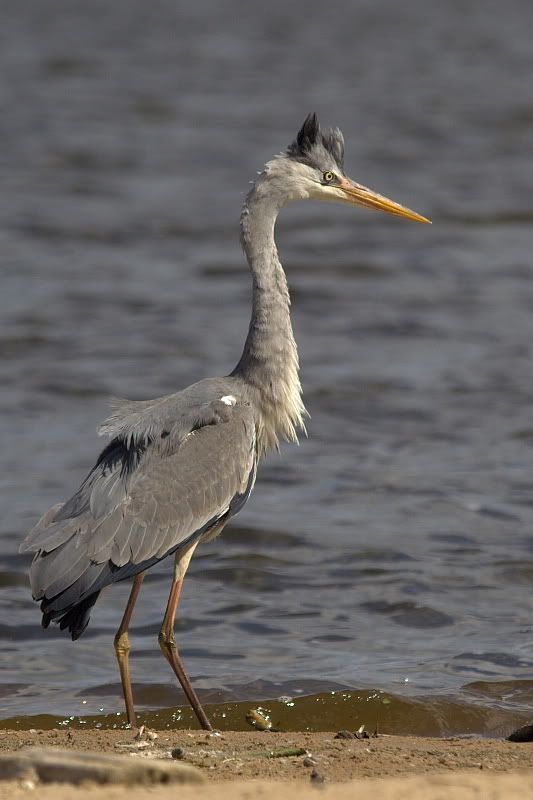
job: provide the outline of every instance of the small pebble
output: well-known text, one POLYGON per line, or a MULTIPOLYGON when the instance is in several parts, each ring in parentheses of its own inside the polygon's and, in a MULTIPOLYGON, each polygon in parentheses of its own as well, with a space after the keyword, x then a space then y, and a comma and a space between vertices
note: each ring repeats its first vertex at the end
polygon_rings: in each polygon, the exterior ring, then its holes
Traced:
POLYGON ((22 789, 29 790, 34 790, 35 788, 35 782, 31 780, 28 779, 24 779, 26 780, 21 781, 20 785, 22 789))
POLYGON ((353 733, 347 730, 340 730, 335 734, 334 738, 337 739, 352 739, 357 738, 356 734, 353 733))
POLYGON ((250 709, 245 715, 246 722, 257 730, 266 731, 272 730, 272 722, 269 715, 261 708, 254 709, 250 709))
POLYGON ((154 741, 159 738, 157 733, 156 733, 152 731, 148 731, 147 736, 147 737, 150 741, 154 741))
POLYGON ((305 767, 311 767, 316 765, 317 761, 311 756, 306 756, 303 760, 302 762, 305 767))
POLYGON ((180 748, 179 746, 172 749, 171 754, 172 758, 179 760, 181 760, 185 758, 185 751, 181 746, 180 748))
POLYGON ((310 778, 311 784, 316 785, 320 785, 324 783, 325 782, 325 778, 321 773, 314 769, 311 773, 310 778))
POLYGON ((515 742, 529 742, 533 741, 533 724, 528 724, 519 728, 510 734, 507 738, 508 741, 515 742))

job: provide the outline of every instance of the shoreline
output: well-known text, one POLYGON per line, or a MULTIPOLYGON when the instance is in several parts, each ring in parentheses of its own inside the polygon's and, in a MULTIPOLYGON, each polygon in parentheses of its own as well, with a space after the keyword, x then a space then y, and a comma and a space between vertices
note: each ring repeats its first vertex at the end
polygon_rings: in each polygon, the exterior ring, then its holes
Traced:
MULTIPOLYGON (((281 696, 260 696, 250 693, 249 697, 228 697, 227 692, 199 690, 200 699, 214 727, 222 731, 251 731, 248 716, 258 711, 276 728, 285 732, 356 730, 363 724, 366 730, 400 736, 417 736, 438 738, 469 735, 481 738, 504 738, 520 727, 531 722, 531 681, 514 681, 512 685, 477 682, 463 688, 460 695, 434 694, 396 694, 386 690, 337 687, 308 694, 290 692, 291 685, 276 687, 281 696), (504 703, 512 690, 513 706, 504 703)), ((72 700, 70 712, 27 714, 11 714, 0 721, 0 731, 39 729, 84 730, 88 729, 127 730, 127 721, 121 696, 113 697, 100 693, 99 702, 105 701, 107 709, 100 708, 98 713, 88 710, 85 699, 72 700)), ((135 685, 135 696, 140 698, 137 713, 138 723, 157 731, 172 731, 178 728, 194 729, 198 723, 185 697, 174 696, 172 705, 143 708, 147 690, 153 690, 151 686, 135 685)))
MULTIPOLYGON (((181 797, 210 798, 215 796, 221 800, 251 796, 250 791, 265 797, 273 792, 283 800, 293 800, 320 786, 331 797, 353 796, 354 788, 379 791, 378 797, 431 798, 433 791, 455 798, 482 797, 490 785, 492 793, 501 784, 501 794, 494 793, 491 797, 533 797, 533 745, 506 741, 456 737, 443 739, 384 735, 366 738, 336 738, 336 733, 280 732, 225 732, 215 735, 200 731, 186 730, 147 732, 139 739, 133 731, 89 729, 80 730, 57 729, 45 731, 0 731, 0 753, 11 753, 26 747, 57 747, 74 751, 122 754, 139 759, 170 758, 172 749, 181 748, 180 762, 198 767, 205 779, 203 787, 180 787, 181 797)), ((76 798, 112 798, 141 797, 141 789, 128 787, 52 785, 39 784, 39 800, 76 798)), ((32 790, 21 781, 0 781, 0 800, 28 796, 32 790)), ((171 798, 177 790, 170 787, 154 787, 149 789, 154 798, 171 798)))

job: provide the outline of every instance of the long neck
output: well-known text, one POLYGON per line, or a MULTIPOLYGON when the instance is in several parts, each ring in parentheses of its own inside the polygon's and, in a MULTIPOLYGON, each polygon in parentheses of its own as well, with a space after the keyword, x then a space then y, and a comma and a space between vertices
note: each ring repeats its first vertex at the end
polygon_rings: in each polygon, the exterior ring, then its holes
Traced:
POLYGON ((253 283, 252 314, 248 334, 240 361, 232 374, 241 377, 251 390, 259 410, 258 440, 260 453, 279 445, 279 436, 290 441, 297 441, 297 428, 304 428, 303 417, 306 412, 302 401, 297 348, 290 321, 290 300, 286 277, 279 259, 274 239, 274 227, 280 205, 273 200, 260 178, 249 193, 241 214, 241 239, 252 275, 253 283))

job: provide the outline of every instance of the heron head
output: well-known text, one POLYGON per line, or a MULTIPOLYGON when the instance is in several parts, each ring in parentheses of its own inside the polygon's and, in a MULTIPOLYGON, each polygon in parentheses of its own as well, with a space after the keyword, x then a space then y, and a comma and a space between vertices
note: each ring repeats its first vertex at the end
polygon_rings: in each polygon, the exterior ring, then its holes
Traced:
MULTIPOLYGON (((296 138, 289 146, 285 154, 267 165, 273 174, 279 170, 285 173, 285 177, 288 199, 310 198, 372 208, 419 222, 430 223, 428 219, 409 209, 348 178, 344 172, 344 141, 342 133, 338 128, 325 131, 321 130, 316 114, 310 114, 304 122, 296 138)), ((278 181, 282 176, 277 174, 278 181)))

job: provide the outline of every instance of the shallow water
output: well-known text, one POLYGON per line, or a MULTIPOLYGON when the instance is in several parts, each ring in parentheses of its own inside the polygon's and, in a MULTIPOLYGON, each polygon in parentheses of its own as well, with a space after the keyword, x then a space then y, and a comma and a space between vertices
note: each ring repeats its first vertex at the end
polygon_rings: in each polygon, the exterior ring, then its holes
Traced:
MULTIPOLYGON (((219 730, 250 730, 257 726, 247 718, 259 719, 259 730, 286 731, 300 731, 365 730, 368 735, 377 733, 428 736, 459 736, 482 735, 495 738, 505 737, 531 719, 527 709, 533 698, 533 681, 489 682, 474 682, 465 686, 454 696, 431 694, 415 697, 393 694, 379 690, 344 689, 340 687, 315 694, 305 694, 300 682, 268 685, 264 680, 238 686, 234 691, 201 691, 200 696, 212 725, 219 730), (257 702, 258 693, 266 691, 269 696, 257 702), (281 691, 294 693, 277 695, 281 691), (252 705, 250 697, 256 698, 252 705)), ((142 711, 138 716, 138 723, 160 730, 198 727, 198 722, 184 696, 176 704, 176 692, 164 686, 145 684, 136 691, 136 700, 158 706, 158 710, 142 711)), ((63 729, 91 728, 122 729, 129 727, 124 711, 105 711, 102 705, 100 714, 72 714, 66 717, 52 714, 21 715, 0 720, 0 730, 63 729)), ((321 684, 325 681, 305 681, 306 690, 321 684)), ((95 692, 104 703, 102 691, 97 688, 95 692)))
MULTIPOLYGON (((194 556, 176 630, 186 664, 206 699, 264 701, 349 687, 369 698, 382 690, 399 704, 398 730, 429 714, 428 731, 480 731, 495 736, 527 717, 532 701, 533 433, 532 107, 531 3, 411 3, 407 11, 386 0, 337 4, 333 14, 316 2, 270 3, 263 8, 210 2, 182 9, 166 2, 66 3, 4 3, 0 40, 2 119, 0 222, 2 277, 0 332, 0 637, 0 715, 6 719, 46 713, 56 719, 122 711, 112 640, 129 587, 117 586, 101 597, 86 635, 76 645, 54 630, 43 632, 27 586, 27 561, 16 554, 20 540, 43 510, 75 489, 102 445, 93 434, 111 396, 149 397, 172 391, 206 375, 230 372, 240 352, 249 316, 249 282, 239 248, 236 222, 246 184, 269 155, 286 145, 309 109, 345 130, 348 173, 435 220, 431 228, 349 209, 307 204, 286 211, 278 227, 278 244, 290 279, 310 437, 264 463, 252 500, 224 536, 194 556)), ((169 586, 170 564, 162 563, 149 575, 131 627, 137 704, 171 719, 181 699, 155 641, 169 586)), ((327 699, 332 727, 346 723, 336 703, 327 699)), ((300 702, 297 726, 319 724, 300 702)))

